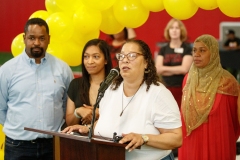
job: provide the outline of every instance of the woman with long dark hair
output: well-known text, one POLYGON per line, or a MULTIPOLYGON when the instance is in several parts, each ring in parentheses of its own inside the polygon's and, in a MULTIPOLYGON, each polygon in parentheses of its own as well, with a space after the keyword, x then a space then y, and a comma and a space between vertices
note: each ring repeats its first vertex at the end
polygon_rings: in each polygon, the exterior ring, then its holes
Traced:
MULTIPOLYGON (((82 78, 75 78, 70 84, 68 92, 68 97, 66 113, 66 121, 67 125, 81 124, 86 125, 91 123, 93 106, 95 103, 97 97, 98 91, 100 84, 105 78, 108 74, 112 68, 112 64, 110 56, 109 48, 107 44, 104 40, 96 39, 92 39, 86 43, 82 52, 82 78)), ((96 117, 99 116, 97 108, 96 110, 96 117)))

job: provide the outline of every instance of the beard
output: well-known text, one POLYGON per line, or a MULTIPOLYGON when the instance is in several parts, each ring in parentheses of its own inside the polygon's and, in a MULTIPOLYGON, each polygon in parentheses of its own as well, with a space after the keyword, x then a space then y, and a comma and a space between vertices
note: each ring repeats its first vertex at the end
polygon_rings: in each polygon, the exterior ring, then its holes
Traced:
POLYGON ((30 53, 33 58, 38 58, 43 57, 44 53, 44 52, 43 48, 37 47, 32 48, 30 49, 30 53))

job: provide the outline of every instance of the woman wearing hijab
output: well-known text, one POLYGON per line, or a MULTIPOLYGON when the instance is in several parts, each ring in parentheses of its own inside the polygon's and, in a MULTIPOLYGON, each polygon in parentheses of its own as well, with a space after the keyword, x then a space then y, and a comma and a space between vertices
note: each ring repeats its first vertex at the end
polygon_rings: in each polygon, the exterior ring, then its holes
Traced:
MULTIPOLYGON (((112 138, 114 132, 123 137, 119 142, 120 143, 128 142, 126 148, 125 160, 173 160, 174 157, 171 151, 174 148, 181 146, 182 140, 181 120, 178 106, 171 93, 160 81, 156 71, 150 50, 147 44, 140 40, 128 40, 123 46, 120 53, 117 53, 116 56, 119 62, 120 74, 113 82, 111 86, 106 91, 100 103, 99 110, 99 118, 95 125, 94 132, 95 135, 112 138), (140 146, 141 146, 141 149, 135 149, 140 146)), ((73 131, 79 131, 82 133, 88 132, 88 128, 84 126, 75 125, 65 128, 62 132, 70 133, 73 131)))
POLYGON ((220 62, 218 41, 212 35, 202 35, 195 40, 192 53, 193 55, 193 63, 188 74, 184 80, 184 84, 182 101, 181 110, 183 126, 183 144, 179 151, 179 160, 232 160, 236 158, 236 142, 239 136, 239 127, 237 111, 238 110, 237 103, 238 94, 239 90, 237 81, 230 73, 222 68, 220 62))

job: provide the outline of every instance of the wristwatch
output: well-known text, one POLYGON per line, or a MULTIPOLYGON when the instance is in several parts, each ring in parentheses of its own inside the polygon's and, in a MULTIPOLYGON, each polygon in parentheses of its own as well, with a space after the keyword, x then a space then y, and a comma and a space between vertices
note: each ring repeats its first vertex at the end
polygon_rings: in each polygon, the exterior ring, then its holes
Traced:
POLYGON ((144 142, 143 145, 147 143, 149 139, 149 137, 147 135, 143 134, 141 135, 144 142))

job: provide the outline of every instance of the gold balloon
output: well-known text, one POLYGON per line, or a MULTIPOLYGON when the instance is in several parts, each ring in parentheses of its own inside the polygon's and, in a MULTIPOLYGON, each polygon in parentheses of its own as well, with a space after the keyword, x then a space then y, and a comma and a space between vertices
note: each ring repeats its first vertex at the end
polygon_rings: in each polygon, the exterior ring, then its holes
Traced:
POLYGON ((142 5, 141 1, 137 0, 118 0, 113 6, 114 15, 120 24, 129 28, 136 28, 144 24, 148 18, 149 14, 149 11, 142 5))
POLYGON ((82 3, 88 7, 91 8, 102 11, 110 8, 111 7, 112 7, 116 0, 82 0, 82 3))
POLYGON ((83 5, 77 10, 76 11, 73 16, 73 22, 76 34, 86 34, 92 31, 99 29, 99 27, 102 21, 102 16, 100 11, 89 8, 83 5))
POLYGON ((59 57, 57 58, 62 59, 62 55, 64 54, 64 43, 57 41, 53 38, 52 38, 49 45, 48 44, 47 52, 55 56, 55 57, 59 57))
POLYGON ((81 65, 82 62, 81 61, 82 52, 84 45, 85 44, 78 44, 71 41, 69 41, 69 42, 65 44, 65 54, 63 54, 62 59, 63 60, 69 65, 72 66, 77 66, 81 65))
POLYGON ((193 0, 196 4, 197 6, 205 10, 212 10, 217 8, 218 7, 217 2, 217 0, 206 0, 208 1, 204 0, 193 0))
POLYGON ((25 47, 24 41, 23 38, 24 33, 21 33, 17 35, 13 40, 11 46, 11 51, 14 57, 15 57, 24 51, 25 47))
POLYGON ((164 7, 168 14, 174 18, 182 20, 185 20, 190 18, 197 12, 198 8, 198 6, 191 0, 163 0, 164 7))
POLYGON ((69 39, 73 34, 74 29, 72 19, 62 12, 58 12, 51 14, 46 20, 49 26, 50 33, 51 37, 55 38, 55 40, 60 41, 60 42, 69 40, 69 39))
POLYGON ((45 7, 46 9, 49 13, 50 14, 57 12, 62 12, 62 11, 58 6, 56 0, 45 0, 45 7))
POLYGON ((92 31, 86 34, 75 34, 69 39, 73 42, 76 42, 78 44, 84 44, 90 40, 92 39, 99 38, 100 32, 100 30, 94 30, 96 31, 92 31))
POLYGON ((164 10, 163 0, 141 0, 142 3, 144 7, 148 9, 150 11, 154 12, 158 12, 164 10))
POLYGON ((46 20, 49 16, 49 13, 45 10, 37 10, 39 11, 35 11, 29 18, 29 19, 34 18, 40 18, 46 21, 46 20))
POLYGON ((0 160, 3 160, 4 158, 4 149, 5 135, 2 130, 3 130, 3 126, 0 124, 0 160))
POLYGON ((118 33, 123 30, 124 26, 119 23, 115 17, 113 13, 113 8, 111 7, 110 9, 102 11, 102 22, 100 26, 100 30, 105 33, 108 34, 114 34, 118 33))
POLYGON ((230 17, 231 17, 235 18, 240 17, 240 0, 217 0, 217 2, 218 6, 221 11, 221 12, 230 17))

